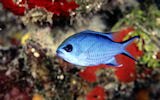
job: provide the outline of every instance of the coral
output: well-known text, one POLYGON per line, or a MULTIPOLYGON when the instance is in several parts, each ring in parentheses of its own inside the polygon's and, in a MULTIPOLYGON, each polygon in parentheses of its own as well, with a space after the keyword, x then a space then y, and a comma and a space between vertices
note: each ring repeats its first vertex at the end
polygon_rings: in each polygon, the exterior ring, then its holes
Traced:
POLYGON ((127 99, 140 100, 144 99, 147 100, 151 99, 156 100, 160 99, 160 62, 159 37, 160 16, 159 9, 159 4, 158 0, 0 0, 0 100, 129 100, 127 99), (86 29, 102 32, 113 31, 113 40, 117 42, 122 42, 134 36, 140 36, 140 39, 129 45, 126 49, 130 53, 139 61, 135 62, 122 54, 116 56, 116 60, 124 66, 118 68, 116 67, 104 65, 92 66, 87 67, 83 66, 83 69, 78 69, 76 65, 71 64, 56 56, 56 50, 60 43, 68 37, 86 29))

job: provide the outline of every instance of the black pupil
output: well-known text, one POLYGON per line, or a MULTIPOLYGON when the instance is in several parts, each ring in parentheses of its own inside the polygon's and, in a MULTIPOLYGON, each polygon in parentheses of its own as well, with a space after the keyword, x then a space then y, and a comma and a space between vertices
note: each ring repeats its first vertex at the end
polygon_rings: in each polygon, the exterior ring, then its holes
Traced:
POLYGON ((73 48, 71 44, 68 44, 65 48, 64 46, 64 50, 68 52, 71 52, 73 48))

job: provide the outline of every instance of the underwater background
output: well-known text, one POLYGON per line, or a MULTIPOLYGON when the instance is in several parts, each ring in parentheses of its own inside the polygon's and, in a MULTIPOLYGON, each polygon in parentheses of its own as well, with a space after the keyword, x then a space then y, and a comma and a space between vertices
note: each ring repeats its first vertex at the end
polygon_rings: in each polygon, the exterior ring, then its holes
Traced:
POLYGON ((0 0, 0 100, 130 100, 160 100, 160 0, 0 0), (71 64, 56 56, 56 48, 68 37, 77 33, 88 29, 90 30, 107 33, 108 32, 113 32, 113 40, 117 42, 125 41, 134 36, 140 36, 139 40, 127 46, 127 51, 139 61, 137 62, 121 54, 117 55, 116 58, 117 62, 124 65, 121 67, 116 67, 104 65, 85 67, 81 69, 77 68, 76 65, 71 64))

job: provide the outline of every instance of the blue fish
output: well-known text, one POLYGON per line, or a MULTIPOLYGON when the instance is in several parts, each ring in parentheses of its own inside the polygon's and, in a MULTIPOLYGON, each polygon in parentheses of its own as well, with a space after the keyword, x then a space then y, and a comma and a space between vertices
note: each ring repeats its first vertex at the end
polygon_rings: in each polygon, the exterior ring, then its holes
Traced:
POLYGON ((136 39, 140 37, 138 36, 132 37, 132 38, 126 41, 122 42, 114 42, 112 37, 112 33, 104 34, 106 33, 92 31, 90 30, 87 30, 80 32, 71 36, 62 42, 62 43, 57 49, 57 55, 66 61, 73 64, 81 66, 93 66, 101 64, 104 64, 114 66, 121 66, 121 64, 118 64, 115 58, 115 56, 119 54, 123 54, 136 61, 136 59, 129 53, 125 50, 126 46, 136 39))

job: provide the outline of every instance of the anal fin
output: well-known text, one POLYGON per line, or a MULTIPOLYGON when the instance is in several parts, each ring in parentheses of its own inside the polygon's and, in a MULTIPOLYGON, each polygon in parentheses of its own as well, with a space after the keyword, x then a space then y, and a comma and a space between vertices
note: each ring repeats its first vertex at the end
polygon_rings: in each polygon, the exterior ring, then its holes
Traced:
POLYGON ((114 56, 113 58, 112 58, 108 61, 107 61, 106 65, 114 66, 119 67, 123 66, 123 64, 118 64, 114 56))

